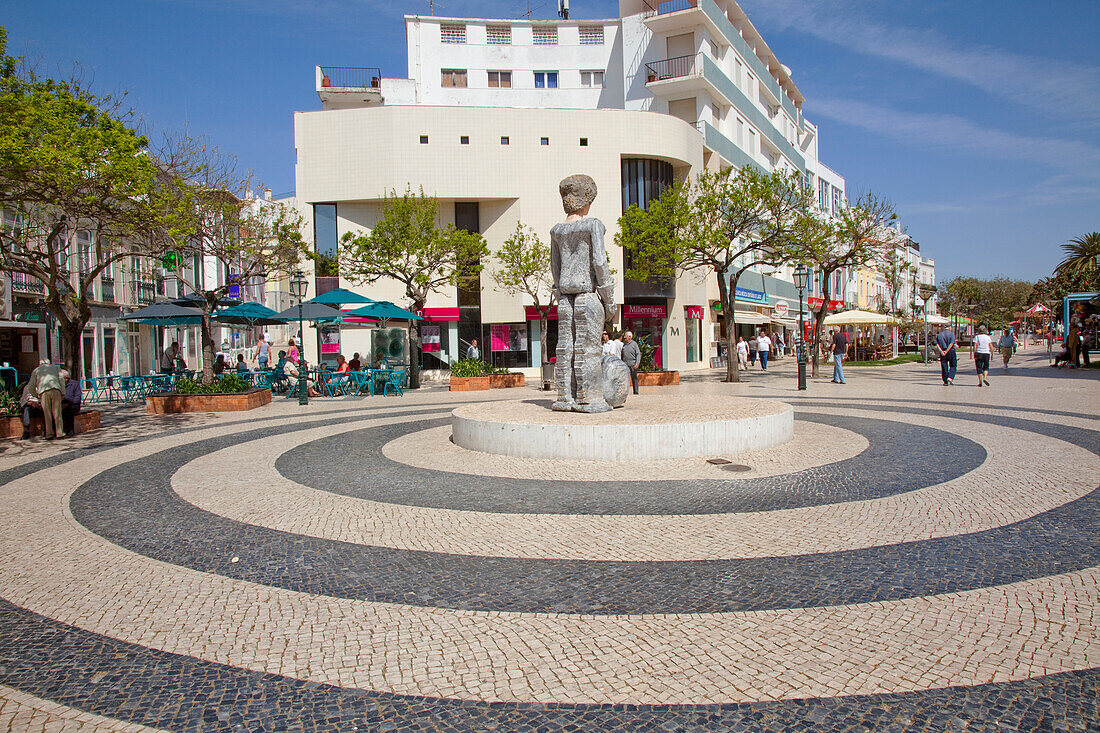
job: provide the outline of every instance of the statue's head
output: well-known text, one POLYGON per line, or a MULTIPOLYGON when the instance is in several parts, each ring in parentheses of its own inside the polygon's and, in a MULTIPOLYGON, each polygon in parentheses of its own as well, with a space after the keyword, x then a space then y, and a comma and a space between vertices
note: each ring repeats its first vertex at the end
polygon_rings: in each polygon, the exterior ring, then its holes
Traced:
POLYGON ((573 214, 581 212, 592 204, 597 194, 596 182, 589 176, 577 173, 562 180, 559 185, 559 190, 566 214, 573 214))

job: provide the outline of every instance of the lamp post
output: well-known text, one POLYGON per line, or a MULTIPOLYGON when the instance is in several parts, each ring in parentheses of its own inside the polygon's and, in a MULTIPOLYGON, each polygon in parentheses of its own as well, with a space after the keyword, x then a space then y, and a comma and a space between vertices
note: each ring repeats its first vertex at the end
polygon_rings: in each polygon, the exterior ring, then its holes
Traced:
POLYGON ((804 317, 803 294, 808 282, 809 271, 805 264, 800 264, 795 269, 793 275, 794 283, 799 293, 798 339, 796 343, 797 353, 798 384, 797 390, 807 390, 806 371, 806 354, 804 338, 804 317))
POLYGON ((919 296, 923 302, 922 306, 924 322, 924 361, 926 364, 929 360, 928 325, 928 315, 927 311, 928 301, 937 293, 937 286, 923 283, 919 285, 919 296))
MULTIPOLYGON (((303 341, 304 329, 304 324, 302 312, 302 305, 308 290, 308 280, 302 270, 296 270, 290 279, 289 285, 291 294, 298 302, 299 326, 299 342, 303 341)), ((304 343, 299 343, 298 381, 299 395, 299 405, 308 405, 308 370, 304 355, 304 343)))

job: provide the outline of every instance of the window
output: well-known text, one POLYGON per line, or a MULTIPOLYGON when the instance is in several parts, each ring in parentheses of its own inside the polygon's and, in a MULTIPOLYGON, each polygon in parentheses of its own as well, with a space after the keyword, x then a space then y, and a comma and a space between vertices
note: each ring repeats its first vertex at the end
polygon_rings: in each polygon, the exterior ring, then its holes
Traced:
POLYGON ((588 145, 588 138, 580 138, 579 144, 583 147, 587 147, 588 145))
POLYGON ((427 135, 421 135, 419 139, 420 144, 428 144, 429 140, 429 136, 427 135))
POLYGON ((827 211, 829 203, 829 184, 826 180, 818 179, 818 204, 821 209, 827 211))
POLYGON ((486 42, 490 45, 511 45, 511 30, 510 26, 487 26, 486 31, 486 42))
POLYGON ((580 26, 579 31, 580 45, 603 45, 604 41, 604 31, 603 26, 580 26))
POLYGON ((463 24, 441 24, 440 29, 442 43, 457 44, 466 44, 466 26, 463 24))
POLYGON ((488 86, 491 88, 511 88, 511 83, 512 71, 488 71, 488 86))
POLYGON ((441 69, 441 86, 445 88, 467 88, 467 71, 464 69, 441 69))
POLYGON ((469 136, 463 135, 464 136, 460 136, 460 144, 463 145, 468 145, 469 143, 469 136))
POLYGON ((604 79, 604 72, 599 70, 593 70, 591 71, 581 71, 581 86, 587 88, 599 88, 603 87, 604 79))
POLYGON ((549 138, 547 137, 541 137, 540 140, 540 144, 543 146, 548 146, 549 144, 549 138))
POLYGON ((551 26, 549 27, 533 27, 533 45, 557 45, 558 41, 557 26, 551 26))
POLYGON ((839 216, 842 206, 842 194, 841 190, 834 186, 832 189, 832 214, 839 216))
POLYGON ((554 71, 534 71, 535 88, 558 88, 558 72, 554 71))
POLYGON ((510 141, 509 137, 503 135, 500 139, 500 144, 503 145, 509 145, 510 141))

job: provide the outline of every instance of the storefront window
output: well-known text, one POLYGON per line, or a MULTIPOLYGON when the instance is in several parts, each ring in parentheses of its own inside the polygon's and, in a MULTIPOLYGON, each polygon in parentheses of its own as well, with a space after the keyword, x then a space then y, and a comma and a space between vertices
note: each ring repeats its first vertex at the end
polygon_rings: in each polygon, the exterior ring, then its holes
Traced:
POLYGON ((701 336, 701 320, 695 319, 689 319, 685 321, 686 344, 686 362, 696 362, 701 360, 700 350, 701 336))
POLYGON ((522 368, 530 366, 529 337, 529 326, 526 322, 510 324, 492 324, 488 327, 489 333, 489 350, 490 362, 493 366, 508 368, 522 368))

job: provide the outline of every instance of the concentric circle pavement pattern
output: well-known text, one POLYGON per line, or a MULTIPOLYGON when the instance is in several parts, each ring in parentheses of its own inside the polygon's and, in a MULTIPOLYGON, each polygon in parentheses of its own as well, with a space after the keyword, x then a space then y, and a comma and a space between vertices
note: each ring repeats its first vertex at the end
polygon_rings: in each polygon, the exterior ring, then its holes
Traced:
MULTIPOLYGON (((479 457, 446 441, 451 409, 499 398, 426 389, 396 397, 314 401, 307 409, 285 400, 246 414, 184 419, 114 414, 103 432, 58 445, 14 444, 0 451, 0 729, 110 731, 818 731, 1100 731, 1100 438, 1096 379, 1059 379, 1025 356, 1021 370, 985 389, 941 388, 933 370, 917 365, 851 372, 848 386, 814 380, 808 393, 796 393, 789 361, 735 386, 697 375, 661 395, 735 395, 785 400, 796 408, 796 440, 778 449, 725 457, 750 466, 740 474, 697 460, 620 465, 479 457)), ((534 399, 534 391, 505 390, 501 399, 534 399)))

